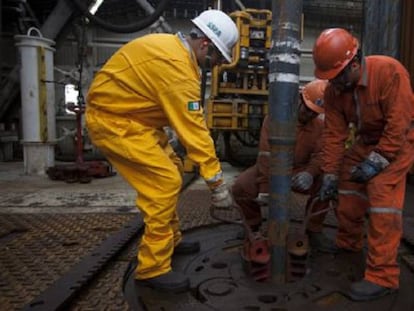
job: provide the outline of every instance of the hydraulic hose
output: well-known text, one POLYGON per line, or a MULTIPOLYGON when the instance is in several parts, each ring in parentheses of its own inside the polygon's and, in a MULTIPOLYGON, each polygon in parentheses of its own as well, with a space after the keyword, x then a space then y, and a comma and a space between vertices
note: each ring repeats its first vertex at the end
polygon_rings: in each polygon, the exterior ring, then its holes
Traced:
POLYGON ((160 0, 158 4, 153 13, 141 19, 137 22, 132 23, 123 25, 116 25, 102 19, 90 13, 88 8, 87 1, 79 0, 71 0, 78 10, 79 10, 92 22, 104 29, 110 31, 118 33, 130 33, 139 31, 151 25, 158 19, 165 9, 169 1, 170 0, 160 0))

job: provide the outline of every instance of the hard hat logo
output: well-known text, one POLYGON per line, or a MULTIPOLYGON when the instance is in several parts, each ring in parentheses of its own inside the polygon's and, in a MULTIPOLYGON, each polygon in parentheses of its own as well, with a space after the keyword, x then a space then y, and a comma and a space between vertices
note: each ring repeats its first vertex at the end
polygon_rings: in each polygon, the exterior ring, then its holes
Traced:
POLYGON ((210 21, 207 25, 207 27, 208 27, 219 37, 221 36, 221 32, 215 24, 211 22, 210 21))
POLYGON ((328 81, 326 80, 321 80, 317 79, 310 82, 305 85, 302 91, 302 95, 303 101, 308 108, 313 111, 317 113, 324 113, 324 108, 323 106, 324 102, 323 97, 324 99, 324 94, 328 81))
POLYGON ((323 99, 319 98, 317 99, 316 99, 315 103, 317 106, 322 107, 323 105, 323 99))

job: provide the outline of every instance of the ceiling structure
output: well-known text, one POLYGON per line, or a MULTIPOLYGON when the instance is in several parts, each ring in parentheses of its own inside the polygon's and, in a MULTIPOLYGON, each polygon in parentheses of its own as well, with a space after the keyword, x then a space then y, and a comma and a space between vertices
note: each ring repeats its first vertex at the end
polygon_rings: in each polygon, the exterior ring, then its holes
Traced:
MULTIPOLYGON (((19 32, 19 23, 26 22, 21 20, 21 16, 25 16, 27 22, 41 24, 45 21, 56 5, 58 0, 2 0, 2 32, 19 32)), ((363 0, 352 1, 340 0, 303 0, 303 12, 306 17, 305 21, 323 21, 327 22, 332 21, 337 22, 341 20, 360 20, 362 16, 362 12, 363 0)), ((137 0, 105 0, 96 14, 100 17, 116 22, 121 21, 126 24, 135 22, 137 18, 147 15, 144 9, 139 5, 137 0)), ((170 0, 164 13, 165 18, 171 17, 176 18, 191 18, 197 15, 202 11, 214 6, 215 1, 209 0, 170 0)), ((239 0, 246 8, 264 9, 271 9, 272 0, 239 0)), ((241 9, 234 0, 220 0, 223 11, 230 12, 241 9)), ((157 0, 146 0, 154 7, 160 2, 157 0)), ((70 2, 73 0, 65 0, 70 2)))

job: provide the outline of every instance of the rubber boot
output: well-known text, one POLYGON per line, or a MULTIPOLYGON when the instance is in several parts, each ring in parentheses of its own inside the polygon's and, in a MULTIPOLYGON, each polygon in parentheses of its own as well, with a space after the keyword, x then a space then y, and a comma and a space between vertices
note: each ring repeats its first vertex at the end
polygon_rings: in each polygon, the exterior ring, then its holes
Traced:
POLYGON ((183 274, 179 272, 170 271, 162 275, 148 279, 136 280, 136 282, 146 285, 154 289, 174 293, 178 293, 183 292, 188 290, 190 285, 189 279, 183 274))
POLYGON ((381 297, 393 293, 396 289, 389 288, 378 285, 367 280, 363 280, 361 281, 352 283, 350 289, 349 296, 352 300, 357 301, 368 301, 380 298, 381 297))

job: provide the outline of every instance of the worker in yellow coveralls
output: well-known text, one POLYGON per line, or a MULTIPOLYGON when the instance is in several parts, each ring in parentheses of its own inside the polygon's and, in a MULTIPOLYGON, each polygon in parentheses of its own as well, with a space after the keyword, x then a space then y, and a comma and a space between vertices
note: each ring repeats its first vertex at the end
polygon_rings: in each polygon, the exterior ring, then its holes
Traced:
POLYGON ((174 253, 190 253, 197 252, 200 246, 198 241, 185 241, 180 231, 176 208, 180 190, 182 185, 182 163, 168 142, 168 138, 162 127, 169 126, 175 131, 180 141, 186 149, 187 157, 198 165, 200 174, 210 189, 212 205, 219 208, 231 207, 234 201, 224 180, 220 163, 216 155, 214 143, 206 124, 201 103, 200 68, 209 69, 223 61, 232 62, 232 50, 239 37, 236 25, 228 15, 218 10, 207 10, 192 20, 194 26, 188 35, 178 34, 149 34, 131 41, 120 48, 95 76, 87 95, 86 122, 90 138, 116 170, 137 192, 136 205, 142 214, 145 228, 138 250, 138 263, 135 273, 135 280, 156 289, 178 292, 189 288, 189 279, 182 273, 171 270, 171 258, 174 253))

